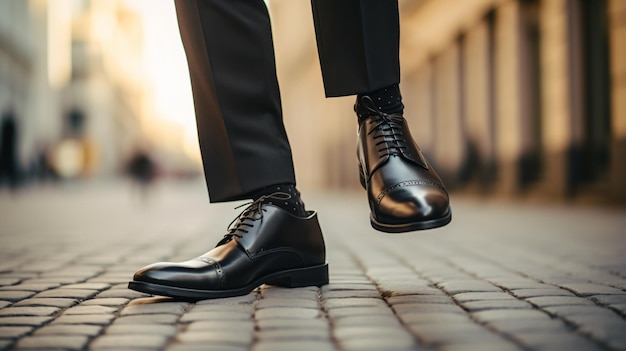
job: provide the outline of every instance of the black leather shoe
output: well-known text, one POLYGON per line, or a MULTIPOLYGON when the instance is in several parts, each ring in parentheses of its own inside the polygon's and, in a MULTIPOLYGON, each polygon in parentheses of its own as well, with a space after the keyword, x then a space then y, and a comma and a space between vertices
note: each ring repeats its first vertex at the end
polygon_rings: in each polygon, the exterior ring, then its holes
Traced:
POLYGON ((365 96, 361 101, 371 113, 359 125, 357 153, 359 162, 361 183, 367 191, 371 213, 371 227, 384 232, 395 233, 435 228, 448 224, 451 220, 451 212, 449 204, 449 196, 442 181, 412 138, 404 118, 398 114, 388 114, 378 111, 369 97, 365 96))
POLYGON ((325 246, 316 213, 308 211, 308 217, 297 217, 276 206, 262 203, 268 197, 263 197, 249 205, 230 227, 229 231, 216 247, 198 258, 179 263, 160 262, 147 266, 135 273, 133 281, 129 283, 129 288, 138 291, 157 295, 196 300, 244 295, 264 283, 289 287, 320 286, 328 283, 328 268, 325 258, 325 246))

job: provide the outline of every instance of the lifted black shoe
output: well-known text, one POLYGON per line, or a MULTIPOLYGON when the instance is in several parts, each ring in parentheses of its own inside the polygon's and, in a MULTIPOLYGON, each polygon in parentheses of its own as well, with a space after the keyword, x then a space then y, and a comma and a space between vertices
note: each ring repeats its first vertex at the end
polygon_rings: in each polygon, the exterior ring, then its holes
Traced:
POLYGON ((435 228, 448 224, 451 220, 451 210, 449 204, 449 196, 442 181, 414 141, 403 115, 383 113, 377 109, 369 97, 365 96, 361 102, 372 114, 363 119, 359 127, 357 153, 359 163, 361 183, 367 191, 371 214, 371 226, 382 232, 396 233, 435 228))

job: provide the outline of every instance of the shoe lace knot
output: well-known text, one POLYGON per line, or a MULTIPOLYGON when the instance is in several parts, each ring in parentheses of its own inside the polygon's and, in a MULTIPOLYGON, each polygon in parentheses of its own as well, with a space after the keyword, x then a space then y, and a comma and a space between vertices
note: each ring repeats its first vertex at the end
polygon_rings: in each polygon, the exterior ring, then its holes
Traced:
POLYGON ((241 238, 244 234, 248 233, 251 228, 254 227, 256 222, 263 219, 263 214, 266 210, 262 206, 266 200, 274 199, 277 200, 287 200, 291 198, 291 194, 284 192, 274 192, 269 194, 261 196, 256 200, 234 207, 236 209, 247 206, 239 216, 238 216, 229 224, 227 229, 228 233, 220 240, 216 246, 220 246, 229 242, 235 237, 241 238))
POLYGON ((361 98, 362 105, 373 114, 369 115, 374 125, 367 134, 373 134, 373 138, 376 143, 375 145, 380 157, 396 155, 402 155, 407 148, 407 139, 403 131, 403 127, 404 119, 402 115, 398 114, 388 114, 379 110, 375 105, 372 99, 368 95, 361 98))

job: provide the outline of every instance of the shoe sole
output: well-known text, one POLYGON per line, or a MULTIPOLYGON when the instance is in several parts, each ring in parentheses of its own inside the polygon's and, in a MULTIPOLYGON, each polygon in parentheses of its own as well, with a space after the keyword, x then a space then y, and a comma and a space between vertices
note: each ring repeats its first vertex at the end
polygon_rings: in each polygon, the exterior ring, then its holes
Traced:
POLYGON ((260 278, 242 288, 222 290, 205 290, 185 288, 169 286, 160 284, 137 281, 129 282, 128 288, 139 292, 188 300, 198 300, 231 297, 245 295, 259 286, 263 284, 277 285, 292 288, 310 286, 320 286, 328 284, 329 280, 328 275, 328 264, 289 270, 273 273, 260 278))
POLYGON ((432 229, 441 227, 446 225, 450 223, 452 218, 451 211, 450 209, 447 215, 441 218, 424 221, 412 222, 411 223, 395 224, 382 223, 378 221, 370 214, 371 226, 376 230, 388 233, 402 233, 414 231, 432 229))

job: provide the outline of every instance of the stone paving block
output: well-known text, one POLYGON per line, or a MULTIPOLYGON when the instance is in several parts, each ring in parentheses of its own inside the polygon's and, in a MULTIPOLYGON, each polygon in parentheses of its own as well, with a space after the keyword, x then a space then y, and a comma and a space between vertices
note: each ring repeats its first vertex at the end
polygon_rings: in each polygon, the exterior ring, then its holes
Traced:
POLYGON ((111 285, 112 284, 102 283, 79 283, 75 284, 67 285, 63 286, 64 289, 74 289, 93 290, 103 290, 108 289, 111 285))
MULTIPOLYGON (((203 344, 188 344, 174 343, 168 345, 164 351, 207 351, 207 345, 203 344)), ((245 351, 249 349, 243 348, 241 346, 229 345, 219 345, 219 351, 245 351)))
POLYGON ((148 324, 140 325, 118 324, 113 324, 106 328, 105 334, 109 335, 116 334, 114 335, 123 334, 140 335, 147 334, 149 335, 154 334, 166 336, 172 336, 176 334, 178 330, 177 331, 176 325, 166 325, 148 324))
POLYGON ((502 351, 520 351, 524 350, 522 347, 517 345, 512 342, 507 340, 495 342, 473 342, 469 344, 463 341, 456 343, 451 343, 441 346, 436 349, 439 351, 483 351, 487 350, 502 351))
POLYGON ((541 296, 537 297, 528 298, 525 300, 541 308, 555 306, 594 306, 595 304, 591 301, 585 298, 578 297, 574 296, 541 296))
POLYGON ((467 314, 444 312, 428 312, 426 313, 421 313, 417 314, 413 313, 409 313, 398 316, 400 320, 404 323, 408 325, 419 324, 438 324, 461 323, 473 323, 467 314))
POLYGON ((201 321, 193 322, 188 325, 185 330, 187 332, 220 331, 240 330, 245 333, 248 332, 252 333, 255 328, 255 322, 251 319, 238 321, 236 320, 223 320, 201 321))
POLYGON ((348 338, 339 338, 339 344, 342 349, 349 350, 410 350, 414 349, 417 342, 412 336, 407 333, 403 334, 397 333, 387 333, 383 334, 366 334, 348 338))
POLYGON ((423 296, 433 295, 438 296, 447 296, 440 290, 434 287, 417 287, 409 290, 393 291, 385 291, 384 294, 387 297, 402 296, 404 295, 423 296))
POLYGON ((297 308, 268 308, 256 311, 255 314, 255 319, 259 320, 266 319, 312 319, 321 317, 321 312, 318 310, 307 308, 297 308))
POLYGON ((336 351, 336 350, 332 343, 324 341, 315 340, 311 340, 295 341, 287 340, 289 341, 261 341, 253 345, 251 351, 292 351, 296 350, 303 351, 336 351))
POLYGON ((262 298, 266 300, 271 299, 278 299, 282 300, 289 299, 295 299, 318 300, 319 298, 320 292, 319 288, 315 287, 315 290, 298 288, 295 289, 281 288, 263 289, 261 293, 262 298))
POLYGON ((30 297, 36 294, 34 293, 36 292, 28 291, 21 291, 13 290, 15 291, 6 290, 4 291, 0 291, 0 300, 8 301, 13 302, 19 301, 30 297))
POLYGON ((2 326, 0 329, 0 339, 7 339, 18 338, 25 335, 30 333, 33 329, 33 327, 25 326, 14 327, 8 326, 2 326))
POLYGON ((92 283, 106 283, 115 284, 127 282, 132 278, 132 274, 108 274, 106 273, 89 279, 88 281, 92 283))
POLYGON ((81 350, 88 343, 88 337, 81 335, 73 335, 55 336, 49 335, 51 336, 29 336, 21 339, 17 342, 16 347, 18 349, 26 349, 31 350, 38 349, 55 350, 53 349, 74 350, 81 350))
POLYGON ((389 307, 385 305, 386 306, 377 306, 355 307, 350 307, 335 309, 331 309, 327 311, 328 316, 332 319, 337 319, 345 317, 362 316, 366 318, 377 316, 389 316, 393 315, 393 311, 389 307))
POLYGON ((47 316, 17 316, 13 317, 0 317, 0 327, 9 326, 40 326, 53 319, 53 317, 47 316))
POLYGON ((613 305, 626 304, 626 291, 624 294, 620 295, 594 295, 590 297, 593 300, 601 304, 606 305, 613 305))
POLYGON ((41 277, 36 277, 38 278, 35 278, 24 281, 24 283, 43 284, 54 283, 63 285, 70 284, 78 283, 82 282, 84 278, 80 277, 49 277, 45 278, 41 277))
POLYGON ((22 283, 17 285, 0 287, 0 291, 12 290, 29 291, 38 292, 46 290, 53 288, 59 287, 61 284, 57 282, 49 282, 47 283, 22 283))
POLYGON ((512 293, 516 296, 520 298, 545 297, 546 296, 575 296, 573 293, 567 290, 556 287, 545 289, 525 289, 513 290, 512 293))
POLYGON ((68 309, 63 312, 64 315, 85 315, 106 314, 110 314, 115 313, 118 309, 117 307, 103 306, 88 306, 78 305, 68 309))
POLYGON ((327 309, 332 309, 350 307, 357 307, 378 306, 382 306, 387 307, 387 303, 383 299, 377 298, 345 298, 341 299, 325 299, 323 302, 324 307, 327 309))
POLYGON ((77 303, 77 299, 59 298, 30 298, 28 299, 22 300, 14 304, 15 307, 22 306, 47 306, 63 308, 67 308, 77 303))
POLYGON ((403 328, 400 328, 396 325, 379 325, 369 324, 371 325, 356 326, 342 326, 335 328, 332 333, 334 337, 340 340, 354 339, 374 337, 389 338, 408 338, 413 339, 410 333, 403 328))
POLYGON ((0 301, 0 309, 4 308, 10 305, 12 305, 12 303, 8 301, 0 301))
POLYGON ((170 314, 181 315, 185 312, 189 305, 189 303, 181 302, 166 302, 146 304, 133 304, 138 300, 133 300, 130 304, 123 309, 120 314, 123 315, 146 314, 170 314))
POLYGON ((401 329, 401 324, 396 316, 392 315, 377 315, 375 316, 364 317, 362 316, 348 316, 333 320, 332 322, 335 328, 354 327, 359 327, 375 325, 396 326, 401 329))
POLYGON ((324 285, 321 289, 322 294, 327 292, 336 291, 354 290, 361 291, 368 291, 366 290, 374 291, 378 290, 375 284, 369 283, 371 284, 332 284, 324 285))
POLYGON ((252 314, 255 309, 255 304, 203 304, 205 305, 194 304, 188 312, 189 313, 204 312, 215 311, 238 312, 243 312, 252 314))
POLYGON ((0 317, 9 316, 49 316, 54 314, 60 310, 60 308, 54 307, 48 307, 30 306, 28 307, 11 307, 0 309, 0 317))
POLYGON ((101 292, 96 295, 96 298, 119 298, 132 299, 146 297, 150 297, 149 294, 139 292, 128 289, 109 289, 101 292))
POLYGON ((149 348, 159 349, 163 347, 167 340, 167 336, 161 335, 147 335, 104 335, 97 338, 90 344, 91 348, 113 348, 117 349, 130 348, 134 349, 149 348))
POLYGON ((291 298, 287 299, 269 298, 265 298, 260 300, 256 304, 256 308, 259 309, 269 308, 286 307, 295 307, 306 308, 319 309, 319 303, 317 299, 309 299, 291 298))
POLYGON ((247 347, 252 344, 253 336, 253 332, 246 332, 238 330, 223 331, 225 330, 217 331, 206 330, 204 331, 198 331, 184 332, 177 335, 176 338, 180 343, 188 344, 189 343, 201 343, 207 345, 219 345, 223 344, 238 345, 242 347, 247 347))
POLYGON ((169 314, 148 314, 144 315, 138 315, 122 316, 115 319, 115 324, 139 324, 137 325, 146 324, 165 324, 170 325, 176 323, 179 317, 175 315, 169 314))
POLYGON ((413 303, 438 304, 455 304, 454 300, 453 300, 448 296, 442 293, 439 295, 395 295, 391 296, 386 299, 387 303, 391 305, 413 303))
POLYGON ((271 340, 321 340, 330 341, 331 337, 330 330, 318 328, 319 329, 293 328, 287 329, 268 329, 257 332, 255 338, 262 341, 271 340))
POLYGON ((445 281, 438 284, 437 286, 445 291, 450 295, 454 295, 462 293, 475 292, 501 292, 503 290, 485 281, 477 280, 453 280, 451 281, 445 281))
POLYGON ((544 307, 543 309, 555 315, 563 317, 568 317, 578 315, 587 316, 594 315, 615 316, 614 312, 604 307, 599 306, 595 305, 579 305, 575 306, 569 305, 557 305, 553 306, 544 307))
POLYGON ((243 296, 231 297, 227 298, 213 299, 203 300, 196 303, 197 305, 216 304, 250 304, 254 303, 257 299, 257 294, 254 292, 243 296))
POLYGON ((593 339, 600 340, 611 345, 613 348, 622 350, 626 348, 626 321, 618 318, 610 319, 600 319, 591 317, 589 321, 584 321, 587 323, 581 323, 577 331, 578 332, 586 335, 590 335, 593 339))
POLYGON ((532 349, 559 350, 566 350, 597 351, 604 350, 604 348, 593 342, 581 336, 572 333, 566 334, 540 333, 532 332, 530 333, 517 333, 514 335, 515 339, 532 349))
POLYGON ((503 300, 481 301, 471 301, 462 303, 461 306, 467 310, 473 312, 487 310, 517 309, 531 309, 534 307, 526 302, 519 300, 511 299, 513 300, 503 300))
POLYGON ((192 312, 186 313, 180 318, 180 322, 186 323, 190 322, 212 320, 247 320, 252 318, 252 312, 222 311, 204 311, 202 312, 192 312))
POLYGON ((470 344, 487 342, 491 343, 502 342, 505 338, 476 324, 470 323, 452 323, 450 324, 437 324, 433 325, 425 324, 416 324, 409 326, 409 330, 415 335, 420 342, 429 345, 457 344, 462 343, 470 344))
POLYGON ((50 335, 54 336, 63 335, 79 335, 94 336, 99 334, 104 327, 100 325, 82 325, 60 324, 50 324, 52 325, 47 325, 40 328, 35 331, 34 335, 50 335))
POLYGON ((364 290, 344 290, 342 291, 330 291, 322 293, 322 299, 348 298, 383 298, 379 291, 368 290, 362 291, 364 290))
POLYGON ((130 300, 126 298, 94 298, 92 299, 86 300, 80 303, 81 306, 121 306, 127 304, 130 300))
POLYGON ((302 319, 298 320, 294 319, 269 319, 257 320, 256 322, 259 330, 280 329, 304 328, 309 329, 330 329, 329 321, 326 319, 319 318, 317 319, 302 319))
POLYGON ((457 305, 453 304, 440 304, 418 303, 407 303, 405 304, 398 304, 393 306, 393 310, 399 315, 407 314, 434 313, 466 313, 462 308, 457 305))
POLYGON ((82 324, 93 325, 107 325, 116 317, 112 314, 97 314, 95 315, 62 315, 54 320, 52 323, 55 324, 71 324, 78 325, 82 324))
POLYGON ((624 295, 626 292, 612 287, 606 286, 590 283, 571 283, 567 284, 558 284, 562 287, 572 291, 576 294, 582 296, 605 295, 624 295))
POLYGON ((622 315, 626 315, 626 303, 622 304, 613 304, 609 305, 610 308, 615 310, 619 312, 622 315))
POLYGON ((547 314, 541 311, 537 310, 507 310, 488 310, 475 312, 471 314, 473 318, 483 322, 491 322, 501 320, 508 320, 512 319, 523 320, 542 320, 551 318, 547 314))
POLYGON ((454 300, 460 302, 481 301, 490 300, 488 301, 499 300, 516 300, 516 298, 505 292, 493 292, 489 293, 481 292, 471 292, 469 293, 462 293, 454 295, 454 300))
POLYGON ((68 289, 61 287, 62 288, 57 288, 40 292, 33 297, 38 298, 68 298, 87 299, 96 295, 97 291, 96 290, 76 289, 68 289))
POLYGON ((525 289, 537 289, 551 287, 548 285, 544 284, 532 279, 518 276, 509 276, 495 277, 487 277, 484 279, 499 287, 504 288, 508 290, 525 289))
POLYGON ((17 277, 12 277, 10 278, 0 278, 0 287, 10 286, 12 285, 16 285, 23 279, 21 279, 17 277))
POLYGON ((571 329, 560 319, 545 319, 540 320, 530 319, 510 319, 506 320, 496 320, 487 324, 490 327, 496 330, 513 335, 519 332, 524 332, 528 333, 532 332, 551 333, 558 333, 565 332, 571 329))

